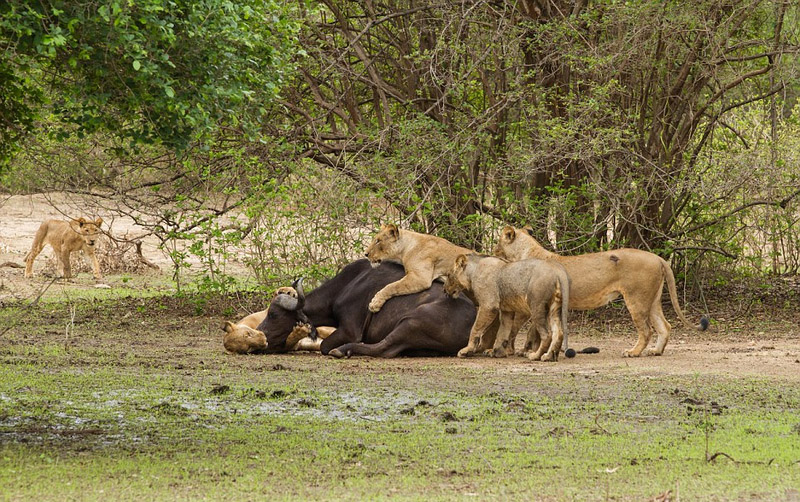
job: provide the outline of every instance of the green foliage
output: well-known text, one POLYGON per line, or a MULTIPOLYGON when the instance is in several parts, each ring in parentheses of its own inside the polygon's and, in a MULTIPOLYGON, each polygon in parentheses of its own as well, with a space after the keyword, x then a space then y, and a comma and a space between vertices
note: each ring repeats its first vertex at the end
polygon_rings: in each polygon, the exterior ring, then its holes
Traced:
POLYGON ((306 278, 308 288, 334 275, 340 267, 363 256, 364 246, 380 223, 375 217, 380 202, 367 192, 359 189, 353 184, 337 178, 310 163, 303 163, 281 185, 269 180, 250 193, 245 216, 249 219, 247 240, 243 242, 248 256, 247 263, 260 283, 271 286, 285 285, 301 276, 306 278))
POLYGON ((0 88, 4 96, 1 153, 6 160, 25 132, 31 131, 36 120, 48 122, 51 135, 60 139, 73 135, 83 136, 98 131, 108 131, 132 145, 159 142, 179 152, 193 141, 205 140, 222 126, 238 128, 255 138, 264 120, 267 105, 276 97, 292 57, 297 53, 296 39, 297 25, 288 6, 276 1, 185 0, 173 1, 158 0, 94 2, 59 1, 47 2, 13 0, 0 6, 0 88))

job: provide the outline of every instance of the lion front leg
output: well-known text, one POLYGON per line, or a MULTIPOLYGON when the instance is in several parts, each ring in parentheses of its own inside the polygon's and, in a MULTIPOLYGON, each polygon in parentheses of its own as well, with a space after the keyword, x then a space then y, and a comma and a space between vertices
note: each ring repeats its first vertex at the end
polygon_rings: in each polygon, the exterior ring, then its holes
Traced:
POLYGON ((411 294, 426 290, 430 287, 433 281, 432 271, 429 273, 412 273, 408 274, 398 281, 389 284, 377 292, 369 304, 369 310, 374 313, 378 312, 391 297, 411 294))
POLYGON ((519 331, 527 319, 527 316, 516 312, 505 312, 500 315, 501 324, 493 349, 492 357, 502 357, 514 355, 514 342, 519 331))
POLYGON ((479 307, 476 318, 470 333, 469 345, 458 352, 458 357, 466 357, 475 354, 478 350, 482 350, 484 343, 483 337, 487 334, 487 330, 496 319, 498 312, 496 309, 483 308, 479 307))
POLYGON ((94 250, 90 251, 85 251, 84 255, 91 263, 94 277, 97 281, 102 280, 102 276, 98 259, 95 254, 94 250))
POLYGON ((64 279, 68 279, 72 277, 71 267, 70 254, 71 254, 69 250, 63 250, 59 255, 62 270, 62 274, 61 274, 64 279))

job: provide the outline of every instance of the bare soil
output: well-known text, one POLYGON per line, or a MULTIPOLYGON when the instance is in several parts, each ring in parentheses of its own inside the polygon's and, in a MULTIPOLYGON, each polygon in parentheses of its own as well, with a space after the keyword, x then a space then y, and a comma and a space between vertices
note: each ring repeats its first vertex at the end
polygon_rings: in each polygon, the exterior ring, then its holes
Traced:
MULTIPOLYGON (((643 376, 713 374, 733 376, 755 376, 800 382, 800 286, 798 278, 779 278, 776 288, 756 291, 742 284, 705 292, 712 325, 707 332, 699 332, 679 324, 665 294, 664 310, 674 329, 664 356, 627 359, 620 354, 635 343, 635 331, 623 305, 618 303, 592 312, 576 312, 571 315, 570 345, 577 349, 590 345, 600 348, 599 354, 579 354, 573 359, 562 358, 558 363, 533 363, 518 357, 498 360, 484 357, 462 360, 450 358, 416 360, 406 359, 379 363, 394 367, 419 368, 433 365, 479 367, 502 374, 528 372, 555 373, 629 372, 643 376)), ((140 328, 145 319, 149 327, 140 331, 156 335, 137 339, 136 345, 150 345, 153 352, 182 351, 183 364, 188 365, 186 347, 193 347, 189 353, 208 364, 224 355, 219 328, 222 319, 239 318, 264 306, 263 300, 250 298, 224 302, 177 316, 173 309, 147 308, 145 315, 128 319, 140 328), (159 337, 156 333, 169 331, 170 337, 159 337)), ((38 226, 45 219, 81 216, 81 200, 62 194, 41 194, 26 196, 0 196, 0 263, 12 262, 22 265, 38 226)), ((22 268, 2 267, 0 271, 0 306, 11 301, 32 301, 51 280, 41 275, 25 280, 22 268)), ((266 363, 292 361, 304 366, 320 356, 315 354, 284 356, 240 356, 242 366, 262 367, 266 363)), ((92 289, 97 286, 90 273, 84 271, 71 281, 58 281, 48 294, 69 295, 71 291, 92 289)), ((170 262, 154 238, 145 238, 143 254, 162 268, 160 274, 170 273, 170 262)), ((145 233, 132 220, 118 215, 100 214, 116 234, 145 233)), ((120 319, 92 319, 94 330, 115 329, 120 319)), ((40 272, 46 268, 47 255, 53 254, 48 247, 37 260, 33 270, 40 272)), ((103 343, 103 338, 89 337, 70 341, 79 344, 103 343)), ((121 284, 119 274, 109 274, 103 281, 114 287, 121 284)), ((687 307, 687 317, 699 320, 699 312, 687 307)), ((60 337, 61 330, 55 330, 51 336, 60 337)), ((146 271, 144 275, 155 276, 158 272, 146 271)), ((74 265, 80 259, 73 256, 74 265)))

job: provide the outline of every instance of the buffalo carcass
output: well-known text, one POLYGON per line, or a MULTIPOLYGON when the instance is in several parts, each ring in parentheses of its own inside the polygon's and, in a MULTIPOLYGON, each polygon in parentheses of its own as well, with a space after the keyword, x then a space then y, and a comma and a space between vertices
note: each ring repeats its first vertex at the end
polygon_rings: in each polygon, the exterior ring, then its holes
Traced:
POLYGON ((450 298, 444 293, 442 283, 434 283, 430 289, 419 293, 392 298, 380 312, 373 314, 363 333, 368 314, 368 303, 379 289, 405 276, 402 265, 386 262, 374 269, 366 258, 346 265, 337 275, 306 295, 300 286, 298 298, 275 301, 270 305, 267 316, 257 328, 266 334, 268 345, 267 352, 287 352, 286 340, 295 325, 306 318, 314 326, 331 326, 337 329, 321 344, 321 353, 339 357, 356 354, 380 357, 439 355, 454 355, 467 344, 470 330, 475 318, 476 308, 466 297, 450 298))

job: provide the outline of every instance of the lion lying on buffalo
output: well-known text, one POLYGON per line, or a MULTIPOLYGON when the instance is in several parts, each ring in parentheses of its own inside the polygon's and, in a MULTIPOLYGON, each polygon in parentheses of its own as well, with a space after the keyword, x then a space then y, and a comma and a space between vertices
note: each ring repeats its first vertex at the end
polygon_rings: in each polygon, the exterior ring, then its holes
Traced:
POLYGON ((51 245, 54 250, 59 265, 61 276, 68 279, 72 277, 70 258, 71 253, 81 251, 91 260, 95 280, 102 279, 99 262, 95 254, 95 247, 101 234, 100 226, 102 222, 101 218, 91 221, 82 217, 68 221, 64 221, 52 219, 44 221, 36 232, 31 249, 25 258, 26 264, 24 277, 28 278, 33 276, 33 262, 47 244, 51 245))
POLYGON ((342 357, 359 354, 378 357, 454 355, 468 343, 469 330, 475 318, 475 307, 464 295, 454 299, 445 294, 441 284, 436 283, 427 291, 397 297, 376 313, 370 314, 367 305, 377 292, 389 284, 399 280, 406 274, 402 266, 389 262, 373 268, 368 260, 363 259, 344 266, 336 276, 328 280, 298 301, 272 302, 270 313, 257 328, 267 335, 268 353, 290 351, 287 338, 300 319, 301 306, 312 326, 330 326, 336 329, 320 346, 321 354, 342 357), (365 330, 365 319, 372 317, 365 330))
MULTIPOLYGON (((671 268, 667 262, 653 253, 630 248, 573 256, 563 256, 546 250, 533 238, 531 229, 520 230, 507 225, 503 230, 495 250, 496 256, 513 261, 531 258, 536 258, 562 264, 572 280, 571 289, 570 308, 574 310, 588 310, 602 306, 617 298, 622 296, 638 332, 638 340, 635 346, 622 354, 626 357, 636 357, 642 355, 661 355, 668 343, 671 327, 664 316, 661 305, 661 300, 663 285, 666 280, 672 306, 683 323, 690 326, 678 303, 675 281, 671 268), (654 349, 646 350, 653 330, 658 336, 654 349)), ((696 329, 705 330, 708 325, 708 320, 704 317, 696 329)))
POLYGON ((383 260, 397 260, 405 267, 405 274, 401 279, 387 285, 375 294, 369 304, 369 310, 374 313, 379 311, 387 300, 393 297, 416 293, 429 289, 434 280, 445 274, 452 266, 454 260, 460 254, 472 253, 469 249, 458 246, 440 237, 399 229, 395 224, 383 225, 366 250, 366 256, 373 266, 378 266, 383 260))
POLYGON ((452 268, 445 277, 445 292, 454 297, 463 291, 476 303, 478 310, 470 335, 469 344, 458 353, 459 358, 471 355, 492 344, 490 340, 485 340, 487 329, 499 315, 500 325, 490 356, 504 357, 513 351, 513 338, 525 322, 530 318, 531 324, 522 354, 532 360, 556 361, 567 332, 567 316, 570 292, 570 279, 562 266, 540 260, 532 259, 510 263, 500 258, 471 254, 457 256, 452 268))

